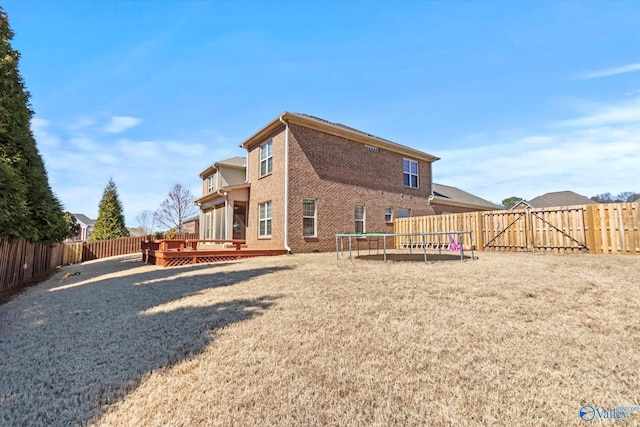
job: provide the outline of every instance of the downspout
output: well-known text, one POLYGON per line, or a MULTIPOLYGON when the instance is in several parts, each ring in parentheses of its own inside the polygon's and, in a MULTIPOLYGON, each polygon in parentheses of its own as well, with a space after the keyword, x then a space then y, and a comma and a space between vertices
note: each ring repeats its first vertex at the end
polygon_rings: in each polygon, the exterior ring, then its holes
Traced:
POLYGON ((279 121, 285 125, 285 161, 284 168, 285 166, 284 187, 284 248, 287 250, 288 254, 291 254, 291 249, 288 244, 288 185, 289 175, 288 171, 289 155, 289 129, 288 122, 283 120, 283 116, 279 116, 279 121))

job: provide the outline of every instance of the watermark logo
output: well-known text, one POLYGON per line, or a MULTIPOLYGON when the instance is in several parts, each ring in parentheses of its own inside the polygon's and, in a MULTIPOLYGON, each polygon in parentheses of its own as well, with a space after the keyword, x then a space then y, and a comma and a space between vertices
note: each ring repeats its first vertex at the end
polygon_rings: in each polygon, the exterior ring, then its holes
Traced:
POLYGON ((584 405, 586 406, 581 407, 579 412, 580 418, 584 421, 588 422, 592 421, 595 417, 596 412, 594 407, 593 409, 593 407, 589 405, 584 405))
POLYGON ((640 412, 640 407, 624 406, 609 408, 595 407, 591 405, 583 405, 579 411, 579 415, 582 420, 586 422, 590 422, 597 418, 605 420, 618 420, 622 422, 626 421, 628 415, 633 412, 640 412))

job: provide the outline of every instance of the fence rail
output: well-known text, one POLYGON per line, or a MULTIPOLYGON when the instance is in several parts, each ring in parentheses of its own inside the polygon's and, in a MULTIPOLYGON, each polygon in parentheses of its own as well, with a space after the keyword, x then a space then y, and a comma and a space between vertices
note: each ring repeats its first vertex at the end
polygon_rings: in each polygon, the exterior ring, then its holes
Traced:
MULTIPOLYGON (((619 254, 640 255, 640 203, 613 203, 521 210, 462 213, 395 219, 394 224, 394 233, 413 233, 459 231, 472 231, 475 249, 487 251, 535 251, 561 253, 619 254)), ((466 247, 471 245, 466 236, 462 242, 466 247)))
MULTIPOLYGON (((107 257, 141 252, 141 245, 146 237, 131 237, 93 242, 73 242, 63 243, 52 246, 40 243, 32 243, 25 241, 10 242, 5 240, 0 240, 0 291, 4 291, 42 278, 57 267, 61 265, 68 265, 107 257)), ((197 239, 199 234, 181 234, 176 238, 189 239, 197 239)))

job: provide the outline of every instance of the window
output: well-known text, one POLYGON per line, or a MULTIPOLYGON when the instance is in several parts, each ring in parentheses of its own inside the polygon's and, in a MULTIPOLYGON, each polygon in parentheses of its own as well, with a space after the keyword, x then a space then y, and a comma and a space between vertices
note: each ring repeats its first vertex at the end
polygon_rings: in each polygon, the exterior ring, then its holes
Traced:
POLYGON ((214 192, 215 188, 215 174, 211 174, 207 179, 208 194, 214 192))
POLYGON ((259 237, 264 238, 271 237, 272 229, 272 202, 267 202, 265 203, 259 204, 259 237))
POLYGON ((207 210, 204 214, 204 224, 203 231, 204 231, 203 235, 204 239, 212 239, 212 215, 213 211, 211 210, 207 210))
POLYGON ((410 209, 400 208, 399 207, 397 217, 400 218, 406 218, 410 217, 410 209))
POLYGON ((411 188, 419 188, 418 171, 418 163, 414 161, 410 160, 404 159, 403 163, 404 181, 404 186, 411 188))
POLYGON ((303 237, 316 237, 316 200, 305 199, 303 202, 303 237))
POLYGON ((393 217, 392 212, 393 210, 390 206, 389 208, 385 208, 384 213, 385 222, 391 222, 393 221, 393 217))
POLYGON ((260 146, 260 175, 261 177, 272 173, 272 159, 273 153, 272 140, 260 146))
POLYGON ((355 232, 358 233, 364 234, 365 232, 365 206, 363 205, 356 205, 355 208, 355 232))

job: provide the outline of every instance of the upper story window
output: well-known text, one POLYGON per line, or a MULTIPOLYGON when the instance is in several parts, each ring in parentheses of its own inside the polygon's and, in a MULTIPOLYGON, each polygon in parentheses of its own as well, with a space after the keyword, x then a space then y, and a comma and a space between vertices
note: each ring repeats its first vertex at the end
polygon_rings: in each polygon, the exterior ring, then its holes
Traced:
POLYGON ((272 173, 272 167, 273 145, 272 141, 270 141, 260 146, 260 177, 267 175, 272 173))
POLYGON ((215 174, 211 174, 207 179, 207 193, 211 193, 215 191, 215 174))
POLYGON ((404 159, 403 164, 404 187, 415 188, 419 188, 418 169, 418 163, 415 161, 404 159))

